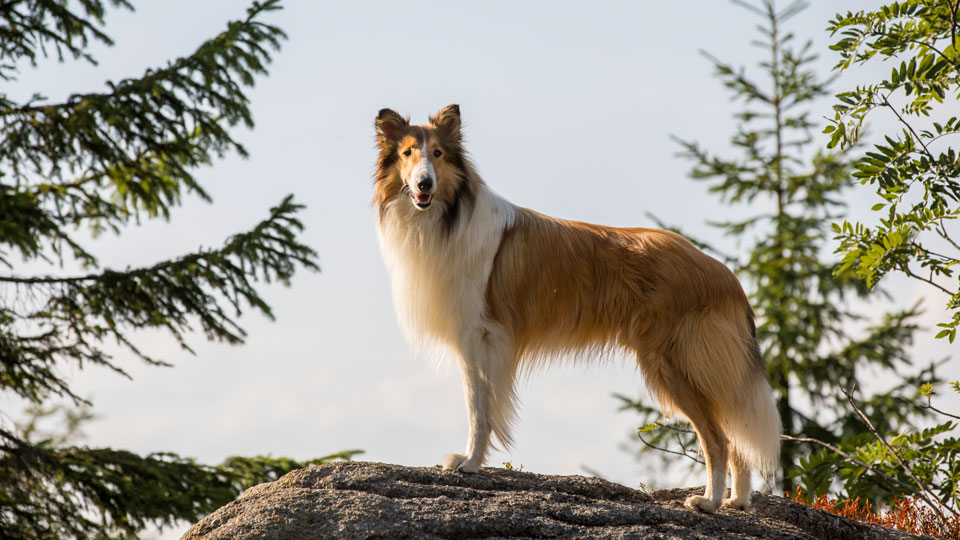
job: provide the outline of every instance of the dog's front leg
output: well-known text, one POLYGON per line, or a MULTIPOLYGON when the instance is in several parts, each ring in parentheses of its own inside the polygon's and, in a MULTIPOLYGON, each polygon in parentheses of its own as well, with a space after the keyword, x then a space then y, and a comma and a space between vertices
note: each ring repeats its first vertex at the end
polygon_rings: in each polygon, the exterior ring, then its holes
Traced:
POLYGON ((470 361, 462 361, 461 366, 464 391, 469 424, 469 431, 467 445, 465 454, 449 454, 444 461, 444 469, 468 473, 476 473, 483 462, 489 442, 491 431, 489 415, 489 406, 490 392, 487 384, 480 370, 473 366, 468 365, 470 361))
POLYGON ((486 327, 469 333, 462 341, 459 348, 461 373, 469 425, 468 439, 465 454, 449 454, 444 461, 444 469, 475 474, 483 463, 490 441, 491 433, 495 432, 505 445, 509 444, 509 423, 513 416, 513 375, 516 367, 509 360, 510 348, 504 332, 499 328, 486 327))

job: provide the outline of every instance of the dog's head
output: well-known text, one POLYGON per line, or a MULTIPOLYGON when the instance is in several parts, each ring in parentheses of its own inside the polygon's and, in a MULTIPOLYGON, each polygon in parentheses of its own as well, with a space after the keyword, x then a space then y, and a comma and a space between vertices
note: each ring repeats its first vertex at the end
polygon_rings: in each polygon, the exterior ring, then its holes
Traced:
POLYGON ((375 122, 379 152, 376 177, 377 191, 375 202, 383 210, 384 204, 396 197, 406 197, 417 210, 426 211, 433 206, 442 206, 446 214, 454 211, 453 219, 467 179, 469 167, 461 143, 461 120, 459 106, 454 104, 445 107, 431 117, 427 125, 410 125, 409 120, 390 109, 380 110, 375 122))

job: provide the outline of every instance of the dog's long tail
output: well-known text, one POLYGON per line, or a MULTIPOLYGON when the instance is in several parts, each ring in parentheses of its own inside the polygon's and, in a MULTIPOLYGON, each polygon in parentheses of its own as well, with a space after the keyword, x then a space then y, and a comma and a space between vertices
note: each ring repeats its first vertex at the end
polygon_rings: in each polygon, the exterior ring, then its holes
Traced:
POLYGON ((781 424, 756 338, 752 311, 745 314, 738 308, 695 317, 682 326, 687 335, 683 349, 688 361, 684 363, 686 377, 706 396, 714 411, 714 417, 729 440, 732 451, 762 474, 768 474, 775 470, 779 459, 781 424))
POLYGON ((722 426, 734 451, 764 475, 772 473, 778 465, 780 449, 781 422, 756 341, 754 337, 749 345, 750 362, 758 369, 753 369, 741 385, 734 398, 732 410, 722 411, 722 426))

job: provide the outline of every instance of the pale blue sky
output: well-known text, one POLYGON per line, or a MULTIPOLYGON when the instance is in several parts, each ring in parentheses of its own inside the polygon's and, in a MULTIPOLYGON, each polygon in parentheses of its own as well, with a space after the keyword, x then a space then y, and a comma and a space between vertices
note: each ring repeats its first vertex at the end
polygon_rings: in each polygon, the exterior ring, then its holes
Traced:
MULTIPOLYGON (((287 2, 284 10, 265 17, 290 35, 266 77, 250 93, 257 128, 236 132, 251 154, 247 161, 231 156, 198 173, 215 204, 189 200, 167 223, 153 222, 96 244, 104 265, 122 268, 150 263, 201 246, 219 245, 226 236, 251 226, 288 192, 304 205, 305 241, 320 253, 321 274, 300 273, 289 289, 269 287, 266 296, 275 309, 276 323, 252 314, 242 320, 251 337, 243 348, 207 343, 198 335, 189 340, 199 355, 190 358, 162 335, 142 334, 136 342, 177 366, 172 369, 149 368, 121 360, 134 376, 133 383, 98 369, 75 374, 75 391, 93 398, 101 418, 87 427, 88 443, 143 451, 168 450, 214 463, 229 455, 265 453, 306 458, 348 448, 366 449, 365 459, 413 465, 436 465, 444 454, 463 449, 466 431, 461 390, 453 367, 413 358, 395 322, 386 275, 378 253, 370 204, 374 149, 373 119, 379 108, 390 107, 420 122, 445 104, 460 103, 469 147, 482 175, 494 190, 516 203, 555 216, 621 226, 651 225, 648 212, 709 240, 735 248, 704 224, 750 210, 724 208, 691 179, 669 134, 700 141, 707 148, 725 152, 735 110, 699 48, 731 63, 751 67, 765 52, 749 45, 759 18, 728 2, 378 2, 287 2)), ((638 465, 620 448, 637 426, 637 417, 617 412, 613 392, 636 395, 643 383, 629 365, 567 367, 533 377, 521 385, 522 409, 512 452, 492 455, 489 466, 508 460, 532 472, 577 474, 583 464, 629 486, 679 482, 638 465)), ((195 1, 138 2, 136 13, 113 12, 106 27, 117 46, 97 53, 99 68, 73 62, 24 71, 12 93, 27 95, 39 89, 55 100, 72 91, 100 90, 104 80, 132 76, 192 49, 246 11, 246 1, 195 1)), ((833 62, 824 28, 838 6, 855 10, 877 2, 816 2, 787 25, 800 39, 813 38, 825 73, 833 62)), ((902 306, 921 294, 915 284, 897 281, 892 292, 902 306)), ((946 355, 945 342, 922 346, 917 360, 946 355)), ((855 208, 869 207, 871 196, 862 190, 850 199, 855 208)), ((927 303, 932 324, 943 304, 937 299, 927 303)))

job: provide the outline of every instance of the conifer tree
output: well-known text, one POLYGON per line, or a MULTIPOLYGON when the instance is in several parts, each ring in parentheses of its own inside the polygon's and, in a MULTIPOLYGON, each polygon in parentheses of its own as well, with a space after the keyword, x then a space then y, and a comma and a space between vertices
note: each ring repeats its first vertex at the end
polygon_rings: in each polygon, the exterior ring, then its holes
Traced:
MULTIPOLYGON (((166 362, 135 346, 131 334, 139 328, 164 329, 188 351, 187 335, 198 328, 211 340, 240 344, 246 335, 236 319, 248 308, 272 318, 271 308, 257 291, 257 282, 288 282, 297 269, 317 269, 315 252, 299 240, 298 204, 289 196, 277 203, 253 229, 231 236, 218 248, 203 249, 144 267, 119 270, 101 267, 89 243, 98 233, 121 233, 126 226, 144 219, 167 218, 187 194, 210 200, 194 171, 229 152, 247 153, 229 132, 236 124, 253 125, 245 91, 265 70, 285 34, 262 19, 279 6, 278 0, 255 1, 247 14, 191 53, 136 77, 108 82, 103 92, 75 93, 59 103, 37 94, 22 102, 0 92, 0 390, 30 402, 40 411, 57 398, 83 406, 63 372, 101 365, 123 374, 122 361, 131 357, 159 366, 166 362), (47 270, 29 274, 22 272, 25 264, 47 270), (121 353, 107 352, 112 344, 120 344, 121 353)), ((148 525, 162 526, 199 517, 232 499, 243 488, 304 464, 270 457, 233 458, 218 466, 207 466, 167 452, 143 456, 123 450, 78 446, 65 439, 39 435, 34 424, 13 425, 6 414, 0 423, 0 539, 129 538, 148 525)), ((10 82, 45 59, 94 61, 88 49, 95 43, 112 44, 103 27, 107 9, 131 9, 127 0, 0 0, 0 80, 10 82)))
MULTIPOLYGON (((767 50, 768 58, 759 64, 760 80, 707 54, 720 81, 745 108, 734 116, 738 124, 730 143, 740 154, 729 158, 712 154, 693 141, 680 141, 683 157, 693 162, 692 177, 709 183, 709 190, 728 204, 741 206, 746 218, 714 224, 745 247, 745 256, 722 256, 744 281, 757 317, 757 335, 769 374, 786 439, 782 444, 778 484, 788 491, 798 482, 813 487, 809 492, 820 492, 824 483, 807 478, 795 478, 805 460, 819 453, 820 447, 810 439, 832 444, 863 432, 863 426, 840 390, 858 388, 862 407, 873 424, 893 432, 924 413, 918 401, 920 382, 936 382, 932 368, 914 369, 906 350, 916 329, 914 308, 868 319, 850 310, 851 300, 870 293, 860 280, 833 277, 837 264, 827 259, 830 225, 843 209, 842 194, 853 182, 851 160, 845 151, 811 151, 815 115, 810 112, 814 100, 827 94, 826 82, 817 78, 810 65, 815 59, 809 42, 795 50, 793 34, 783 31, 782 24, 807 6, 801 0, 779 10, 771 0, 758 3, 734 2, 765 20, 758 45, 767 50), (868 373, 881 373, 894 383, 881 389, 869 384, 868 373)), ((662 421, 641 429, 640 436, 649 446, 664 448, 677 437, 662 421)), ((657 416, 645 405, 623 397, 626 407, 639 410, 648 421, 657 416)), ((689 434, 681 433, 679 453, 690 455, 696 445, 689 434)))

